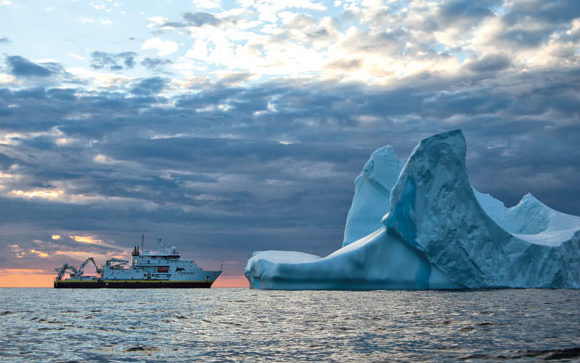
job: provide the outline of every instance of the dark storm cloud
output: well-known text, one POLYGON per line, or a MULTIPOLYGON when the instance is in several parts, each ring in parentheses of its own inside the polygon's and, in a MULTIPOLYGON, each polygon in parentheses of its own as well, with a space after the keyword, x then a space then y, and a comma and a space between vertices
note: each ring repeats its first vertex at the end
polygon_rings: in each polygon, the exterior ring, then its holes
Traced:
POLYGON ((20 56, 7 56, 6 59, 6 63, 8 67, 11 74, 18 77, 48 77, 53 75, 53 71, 48 68, 32 62, 25 58, 20 56))
POLYGON ((0 142, 0 166, 3 172, 19 176, 1 179, 4 186, 0 219, 6 225, 39 224, 38 230, 28 229, 26 233, 0 239, 0 246, 18 242, 23 248, 36 248, 34 240, 46 241, 46 250, 58 248, 47 241, 48 234, 68 230, 106 235, 127 247, 140 232, 173 240, 186 253, 200 252, 207 258, 226 255, 241 259, 239 269, 252 250, 290 248, 324 255, 340 246, 345 217, 353 194, 353 180, 373 150, 390 143, 403 160, 423 136, 462 127, 468 142, 468 168, 474 186, 511 204, 530 191, 548 205, 566 212, 580 214, 576 200, 580 199, 580 170, 578 106, 580 99, 580 69, 571 68, 509 73, 510 61, 498 54, 472 62, 470 71, 450 77, 424 73, 388 88, 328 82, 274 81, 242 87, 220 83, 169 98, 159 97, 168 80, 157 77, 136 80, 129 93, 104 91, 80 92, 74 88, 0 89, 0 108, 11 112, 0 115, 0 130, 11 139, 0 142), (25 199, 10 191, 66 190, 62 200, 25 199), (493 72, 502 72, 501 77, 489 78, 493 72))
POLYGON ((98 70, 102 69, 114 71, 119 71, 128 69, 132 69, 136 63, 135 59, 137 54, 133 52, 109 53, 100 51, 96 51, 91 54, 91 67, 98 70))

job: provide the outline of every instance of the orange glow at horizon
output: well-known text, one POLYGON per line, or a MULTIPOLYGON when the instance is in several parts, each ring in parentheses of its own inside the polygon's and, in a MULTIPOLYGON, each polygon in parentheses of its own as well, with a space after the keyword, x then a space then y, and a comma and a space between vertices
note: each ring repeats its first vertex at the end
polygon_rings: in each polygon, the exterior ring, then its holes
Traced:
POLYGON ((249 283, 245 276, 222 276, 218 277, 216 281, 212 285, 212 289, 213 287, 220 288, 230 287, 241 288, 249 288, 249 283))
MULTIPOLYGON (((27 269, 0 269, 0 287, 52 287, 56 273, 51 274, 45 273, 41 270, 27 269)), ((211 287, 220 288, 248 288, 249 284, 247 280, 244 276, 220 276, 211 287)))
POLYGON ((0 269, 0 287, 52 287, 56 274, 45 273, 41 270, 29 269, 0 269))

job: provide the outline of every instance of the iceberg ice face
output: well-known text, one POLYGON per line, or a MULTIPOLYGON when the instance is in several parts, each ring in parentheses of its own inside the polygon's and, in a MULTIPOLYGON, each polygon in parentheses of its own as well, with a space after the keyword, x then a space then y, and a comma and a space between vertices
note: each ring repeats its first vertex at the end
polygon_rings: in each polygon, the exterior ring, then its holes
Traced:
POLYGON ((474 191, 469 182, 465 165, 465 140, 461 131, 457 130, 427 138, 417 145, 400 173, 396 157, 390 148, 382 148, 375 152, 357 179, 355 197, 348 216, 344 247, 324 258, 293 252, 271 251, 256 253, 247 263, 245 274, 253 288, 276 289, 445 289, 511 287, 557 287, 580 288, 580 218, 552 210, 530 195, 526 195, 518 205, 508 208, 490 196, 474 191), (399 176, 389 192, 384 190, 392 182, 395 174, 399 176), (382 158, 388 167, 377 167, 382 158))
POLYGON ((395 154, 393 148, 389 145, 377 149, 366 163, 363 170, 355 180, 355 195, 349 211, 347 217, 344 234, 343 247, 361 238, 381 227, 381 219, 384 214, 388 212, 389 208, 390 191, 395 184, 399 174, 404 164, 395 154))
MULTIPOLYGON (((390 213, 384 220, 385 225, 397 233, 407 243, 424 252, 429 262, 438 268, 453 281, 469 288, 514 287, 577 287, 580 280, 580 247, 570 240, 571 235, 552 247, 518 238, 502 228, 487 214, 476 199, 468 178, 465 165, 465 141, 461 131, 454 131, 424 139, 412 154, 391 193, 390 213), (571 272, 574 277, 566 277, 568 265, 573 259, 578 266, 571 272), (573 250, 572 256, 563 255, 573 250)), ((504 222, 519 230, 530 230, 533 226, 525 224, 525 218, 537 217, 539 221, 548 214, 545 207, 529 195, 518 206, 507 212, 504 222)), ((546 229, 548 224, 541 222, 538 229, 546 229)))

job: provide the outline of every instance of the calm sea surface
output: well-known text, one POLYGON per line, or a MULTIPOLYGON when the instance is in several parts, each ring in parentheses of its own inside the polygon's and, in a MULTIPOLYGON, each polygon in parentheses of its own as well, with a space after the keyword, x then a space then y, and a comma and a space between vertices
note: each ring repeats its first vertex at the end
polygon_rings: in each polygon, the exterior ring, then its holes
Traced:
POLYGON ((501 290, 466 292, 437 292, 381 291, 359 292, 315 291, 261 291, 242 289, 109 290, 14 289, 0 289, 0 361, 14 362, 131 361, 274 361, 404 361, 435 360, 442 361, 529 360, 559 359, 580 360, 580 290, 501 290))

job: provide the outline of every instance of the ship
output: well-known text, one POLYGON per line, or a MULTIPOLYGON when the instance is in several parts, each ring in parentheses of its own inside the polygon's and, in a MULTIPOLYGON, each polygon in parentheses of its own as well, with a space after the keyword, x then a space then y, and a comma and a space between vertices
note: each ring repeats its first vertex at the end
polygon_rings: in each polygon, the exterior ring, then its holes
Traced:
POLYGON ((192 260, 182 260, 179 251, 174 247, 166 247, 160 239, 160 250, 152 251, 143 249, 143 236, 142 238, 141 249, 136 245, 131 254, 131 262, 122 259, 112 258, 106 261, 104 266, 100 267, 96 264, 94 258, 90 257, 81 264, 78 269, 71 265, 65 263, 62 267, 55 269, 58 273, 54 281, 54 288, 209 288, 223 271, 205 271, 192 260), (84 269, 89 262, 96 268, 96 275, 84 275, 84 269))

